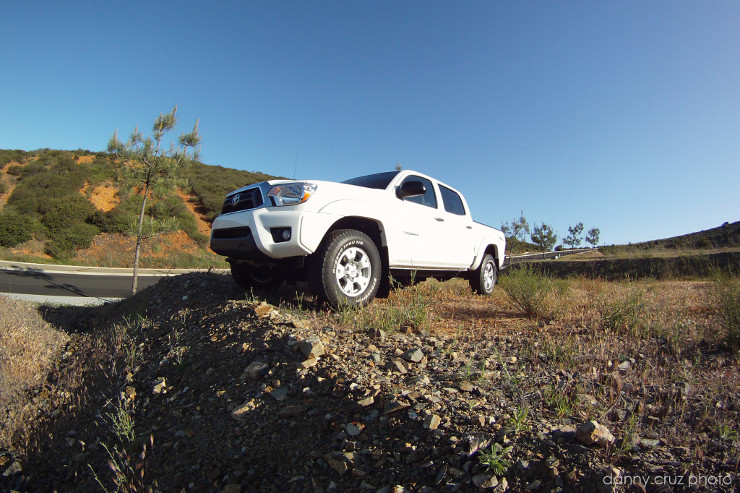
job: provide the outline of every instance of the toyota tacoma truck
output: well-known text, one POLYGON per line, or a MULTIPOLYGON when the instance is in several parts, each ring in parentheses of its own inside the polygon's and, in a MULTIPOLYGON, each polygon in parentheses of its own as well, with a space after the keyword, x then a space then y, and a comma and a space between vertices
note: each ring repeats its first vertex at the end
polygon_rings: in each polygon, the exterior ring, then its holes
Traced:
POLYGON ((437 278, 466 277, 475 292, 485 295, 491 295, 504 260, 505 238, 501 231, 473 221, 465 199, 457 190, 426 175, 408 170, 371 174, 338 183, 315 180, 272 180, 243 187, 228 194, 220 214, 213 222, 210 243, 212 251, 227 257, 235 283, 244 289, 275 288, 284 281, 308 281, 313 292, 331 305, 364 305, 389 292, 391 276, 400 282, 437 278))

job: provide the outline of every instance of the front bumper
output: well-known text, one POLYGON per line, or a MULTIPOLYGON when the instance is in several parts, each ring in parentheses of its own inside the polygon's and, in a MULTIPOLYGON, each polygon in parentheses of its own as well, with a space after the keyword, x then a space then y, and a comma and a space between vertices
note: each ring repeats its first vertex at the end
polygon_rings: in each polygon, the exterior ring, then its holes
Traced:
POLYGON ((304 211, 296 207, 265 207, 220 215, 214 221, 211 234, 210 247, 216 253, 233 259, 248 260, 258 260, 279 259, 309 255, 317 249, 325 233, 339 216, 311 211, 304 211), (279 238, 275 238, 274 230, 290 230, 290 239, 283 241, 279 238))

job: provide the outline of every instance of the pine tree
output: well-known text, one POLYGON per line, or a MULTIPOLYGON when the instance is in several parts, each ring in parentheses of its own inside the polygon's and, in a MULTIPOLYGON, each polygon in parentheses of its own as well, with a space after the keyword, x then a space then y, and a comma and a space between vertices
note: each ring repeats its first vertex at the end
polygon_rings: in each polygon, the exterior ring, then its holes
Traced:
POLYGON ((532 242, 541 248, 543 253, 543 257, 544 259, 546 249, 551 251, 557 241, 557 236, 549 225, 544 223, 539 226, 535 226, 531 235, 532 242))
POLYGON ((170 191, 183 183, 182 172, 189 159, 197 159, 201 137, 198 130, 198 119, 191 132, 179 136, 177 148, 172 143, 167 150, 162 147, 163 136, 175 127, 177 120, 176 115, 177 105, 170 114, 160 114, 153 125, 151 137, 144 137, 137 126, 125 143, 119 140, 116 131, 108 143, 108 151, 116 155, 119 175, 126 188, 132 189, 143 197, 138 222, 132 233, 136 238, 133 273, 132 294, 137 293, 138 269, 142 241, 155 232, 162 229, 164 225, 151 220, 145 225, 145 214, 147 202, 152 196, 170 191))

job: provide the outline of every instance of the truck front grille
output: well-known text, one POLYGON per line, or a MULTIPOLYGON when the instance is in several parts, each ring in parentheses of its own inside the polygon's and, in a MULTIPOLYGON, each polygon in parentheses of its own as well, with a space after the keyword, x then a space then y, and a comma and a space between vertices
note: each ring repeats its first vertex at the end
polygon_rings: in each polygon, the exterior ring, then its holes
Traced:
POLYGON ((230 228, 214 230, 213 233, 213 239, 233 239, 244 238, 248 237, 251 233, 250 227, 241 227, 239 228, 230 228))
POLYGON ((261 192, 259 188, 251 188, 229 196, 225 200, 221 213, 224 214, 239 211, 253 209, 262 205, 263 204, 263 200, 261 192))

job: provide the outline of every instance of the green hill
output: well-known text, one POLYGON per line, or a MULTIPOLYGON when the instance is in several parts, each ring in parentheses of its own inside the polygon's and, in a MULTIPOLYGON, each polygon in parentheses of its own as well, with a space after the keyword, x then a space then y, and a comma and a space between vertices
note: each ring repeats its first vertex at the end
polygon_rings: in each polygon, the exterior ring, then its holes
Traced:
MULTIPOLYGON (((137 219, 143 198, 135 193, 124 193, 116 179, 113 157, 106 152, 70 151, 43 149, 38 151, 0 150, 0 258, 45 261, 85 260, 84 251, 102 236, 106 238, 123 235, 137 219)), ((223 264, 222 260, 208 250, 208 225, 218 215, 225 195, 232 189, 276 177, 257 172, 250 172, 191 162, 185 174, 189 186, 184 190, 173 190, 166 196, 150 201, 146 214, 158 220, 175 218, 178 231, 187 235, 191 255, 205 260, 206 267, 209 263, 223 264)), ((161 258, 157 266, 170 266, 167 260, 161 258)))

